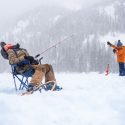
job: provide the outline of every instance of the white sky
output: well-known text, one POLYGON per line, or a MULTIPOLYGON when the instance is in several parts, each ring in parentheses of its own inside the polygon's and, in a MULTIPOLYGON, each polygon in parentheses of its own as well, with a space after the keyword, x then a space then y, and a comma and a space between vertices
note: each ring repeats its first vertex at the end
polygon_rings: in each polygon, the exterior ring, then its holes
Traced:
POLYGON ((41 4, 46 4, 53 5, 57 4, 58 6, 58 4, 63 5, 67 7, 71 7, 70 8, 77 6, 76 7, 81 5, 83 2, 85 5, 86 1, 92 2, 91 3, 96 1, 100 1, 98 0, 0 0, 0 15, 5 16, 7 13, 7 15, 20 13, 28 10, 38 6, 41 4))
POLYGON ((5 22, 9 21, 11 19, 12 21, 13 17, 14 17, 24 13, 24 12, 29 11, 29 10, 37 7, 38 6, 46 4, 49 5, 60 5, 64 6, 68 8, 79 8, 82 4, 86 5, 86 3, 93 3, 97 1, 100 1, 98 0, 0 0, 0 25, 5 24, 5 22))

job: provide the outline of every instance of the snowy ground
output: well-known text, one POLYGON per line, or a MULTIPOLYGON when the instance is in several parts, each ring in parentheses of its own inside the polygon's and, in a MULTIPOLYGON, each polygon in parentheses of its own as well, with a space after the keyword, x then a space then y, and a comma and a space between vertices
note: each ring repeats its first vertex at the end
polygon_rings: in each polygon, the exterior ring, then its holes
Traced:
POLYGON ((125 77, 120 77, 116 74, 110 74, 108 77, 103 74, 92 73, 88 74, 66 74, 68 73, 60 74, 56 74, 57 80, 62 84, 59 84, 65 88, 61 91, 55 92, 50 92, 52 91, 47 92, 43 91, 41 94, 37 92, 32 95, 26 96, 20 96, 20 92, 15 92, 11 74, 3 73, 5 74, 0 74, 0 124, 3 125, 27 125, 25 124, 32 125, 125 125, 125 77))

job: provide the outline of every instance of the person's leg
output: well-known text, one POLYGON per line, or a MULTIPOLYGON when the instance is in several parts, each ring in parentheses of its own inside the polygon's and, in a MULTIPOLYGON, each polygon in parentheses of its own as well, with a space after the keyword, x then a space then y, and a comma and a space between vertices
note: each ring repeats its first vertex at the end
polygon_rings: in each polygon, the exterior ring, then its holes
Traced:
POLYGON ((49 90, 53 91, 57 90, 61 90, 63 88, 58 86, 57 85, 55 75, 53 69, 53 67, 51 65, 47 64, 43 65, 46 67, 45 82, 46 86, 45 84, 44 89, 48 91, 49 90))
POLYGON ((34 85, 35 86, 39 86, 37 85, 41 84, 41 82, 43 79, 45 75, 46 71, 46 70, 45 66, 41 65, 33 65, 33 67, 35 70, 35 72, 32 77, 30 83, 34 85))
POLYGON ((123 76, 125 76, 125 63, 123 63, 123 76))
POLYGON ((28 91, 34 90, 33 89, 34 86, 38 86, 42 83, 41 82, 45 76, 46 89, 49 90, 47 89, 52 90, 54 90, 56 86, 56 81, 54 73, 52 66, 48 64, 43 64, 45 65, 33 65, 34 70, 35 68, 35 73, 33 75, 29 85, 28 86, 27 92, 28 91))
POLYGON ((48 64, 43 64, 45 65, 33 65, 33 67, 35 70, 34 76, 33 74, 31 81, 29 82, 32 83, 35 85, 39 85, 43 79, 45 75, 45 83, 50 81, 54 81, 55 82, 56 81, 54 72, 52 66, 48 64))
POLYGON ((48 64, 43 65, 46 67, 45 79, 45 83, 46 83, 50 81, 56 82, 55 73, 54 75, 53 67, 50 65, 48 64))
POLYGON ((124 75, 124 72, 125 68, 124 63, 121 63, 120 61, 119 66, 119 75, 122 76, 124 75))
POLYGON ((122 63, 118 63, 119 65, 119 77, 121 74, 121 65, 120 64, 122 63))

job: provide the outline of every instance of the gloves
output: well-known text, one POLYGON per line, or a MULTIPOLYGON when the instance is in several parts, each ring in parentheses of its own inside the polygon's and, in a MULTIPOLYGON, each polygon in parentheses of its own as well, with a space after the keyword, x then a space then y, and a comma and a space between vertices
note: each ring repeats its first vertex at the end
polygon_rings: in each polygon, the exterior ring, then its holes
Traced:
POLYGON ((111 46, 112 45, 108 40, 107 45, 111 46))
POLYGON ((15 45, 13 45, 13 49, 19 49, 20 48, 20 44, 18 43, 15 45))
POLYGON ((39 64, 37 60, 36 60, 31 56, 25 56, 24 59, 26 59, 30 61, 30 64, 34 65, 38 65, 39 64))
POLYGON ((113 49, 113 53, 116 53, 116 51, 117 50, 113 49))
POLYGON ((24 56, 24 59, 26 59, 30 61, 33 61, 35 59, 31 56, 24 56))

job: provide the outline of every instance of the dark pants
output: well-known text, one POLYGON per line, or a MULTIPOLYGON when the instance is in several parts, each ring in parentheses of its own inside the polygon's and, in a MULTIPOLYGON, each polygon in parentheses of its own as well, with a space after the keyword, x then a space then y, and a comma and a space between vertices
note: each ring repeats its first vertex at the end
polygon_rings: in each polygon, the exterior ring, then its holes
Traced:
POLYGON ((119 76, 125 76, 125 63, 119 62, 119 76))

